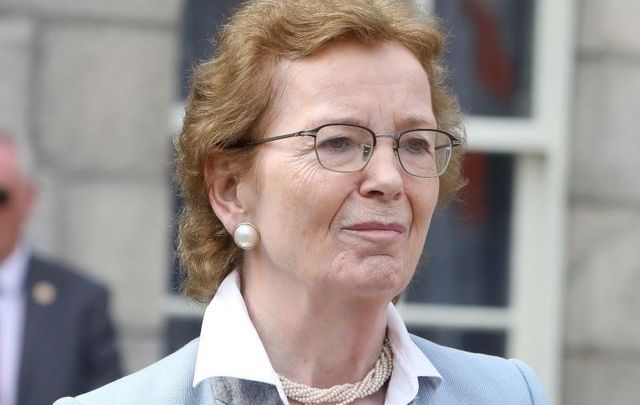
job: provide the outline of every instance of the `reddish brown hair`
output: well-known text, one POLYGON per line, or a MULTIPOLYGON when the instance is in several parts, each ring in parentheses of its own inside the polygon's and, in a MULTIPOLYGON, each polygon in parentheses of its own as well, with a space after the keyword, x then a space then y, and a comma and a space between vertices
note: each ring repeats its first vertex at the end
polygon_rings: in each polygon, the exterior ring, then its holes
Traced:
MULTIPOLYGON (((234 166, 233 170, 241 175, 250 172, 255 158, 255 149, 233 149, 229 147, 256 138, 256 130, 278 91, 275 68, 278 61, 285 59, 295 60, 311 55, 332 41, 349 39, 365 45, 382 41, 396 41, 407 47, 421 63, 430 79, 434 114, 439 128, 449 131, 464 142, 464 137, 457 100, 445 88, 446 71, 440 61, 445 42, 436 20, 428 16, 410 0, 257 0, 244 3, 219 32, 216 55, 195 68, 182 131, 176 143, 178 152, 177 173, 185 207, 180 220, 178 253, 187 276, 183 288, 186 295, 203 302, 209 301, 224 278, 240 260, 242 254, 210 207, 204 175, 205 162, 213 151, 225 150, 234 166)), ((463 184, 460 173, 463 148, 456 148, 447 172, 440 177, 440 203, 453 198, 463 184)))

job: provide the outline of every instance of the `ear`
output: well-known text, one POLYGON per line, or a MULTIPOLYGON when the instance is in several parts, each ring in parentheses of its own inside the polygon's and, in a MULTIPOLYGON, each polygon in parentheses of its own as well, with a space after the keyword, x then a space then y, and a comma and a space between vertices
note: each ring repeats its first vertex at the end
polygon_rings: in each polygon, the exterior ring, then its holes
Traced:
POLYGON ((223 151, 213 151, 207 158, 205 164, 204 176, 209 202, 214 212, 223 224, 228 232, 231 234, 238 223, 242 222, 247 215, 247 209, 246 202, 240 198, 239 187, 241 181, 233 170, 231 163, 223 151))

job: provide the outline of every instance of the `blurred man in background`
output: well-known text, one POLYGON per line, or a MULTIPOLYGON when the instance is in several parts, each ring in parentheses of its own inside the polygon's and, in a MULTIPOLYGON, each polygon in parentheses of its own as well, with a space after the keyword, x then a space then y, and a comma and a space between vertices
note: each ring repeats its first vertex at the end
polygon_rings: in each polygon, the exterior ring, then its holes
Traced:
POLYGON ((65 266, 48 261, 34 255, 22 235, 33 206, 37 193, 32 171, 31 154, 25 142, 0 129, 0 405, 49 405, 59 397, 78 394, 112 381, 122 375, 116 347, 114 329, 108 313, 108 292, 104 287, 70 270, 65 266))

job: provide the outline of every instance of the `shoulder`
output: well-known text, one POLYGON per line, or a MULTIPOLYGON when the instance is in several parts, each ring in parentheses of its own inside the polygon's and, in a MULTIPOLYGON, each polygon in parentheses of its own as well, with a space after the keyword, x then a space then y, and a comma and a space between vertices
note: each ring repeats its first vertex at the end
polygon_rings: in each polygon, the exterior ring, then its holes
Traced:
POLYGON ((152 405, 169 405, 209 403, 213 401, 210 387, 204 382, 193 389, 192 382, 198 343, 196 339, 174 353, 139 371, 95 390, 74 398, 64 398, 57 401, 54 405, 152 405))
POLYGON ((433 396, 452 399, 451 403, 495 403, 534 404, 539 405, 548 403, 540 382, 532 369, 523 362, 516 360, 509 360, 499 357, 467 352, 442 346, 416 336, 411 335, 412 340, 423 352, 442 376, 443 381, 440 387, 434 391, 433 396))
POLYGON ((106 297, 108 294, 107 288, 101 283, 82 273, 73 267, 65 263, 36 255, 32 255, 29 264, 29 272, 28 277, 31 285, 41 281, 52 282, 63 293, 73 293, 74 296, 93 296, 106 297))

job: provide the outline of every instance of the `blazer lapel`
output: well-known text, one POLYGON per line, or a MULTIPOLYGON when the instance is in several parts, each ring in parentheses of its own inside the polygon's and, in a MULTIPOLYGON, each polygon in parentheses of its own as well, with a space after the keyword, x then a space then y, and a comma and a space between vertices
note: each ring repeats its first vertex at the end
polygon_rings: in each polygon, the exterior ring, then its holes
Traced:
POLYGON ((247 380, 229 377, 213 377, 211 381, 215 405, 251 405, 255 404, 270 405, 283 405, 276 387, 270 384, 247 380))
POLYGON ((47 314, 51 311, 49 299, 46 295, 52 293, 44 290, 54 288, 53 284, 45 280, 45 272, 32 256, 29 261, 25 284, 26 302, 21 361, 18 392, 18 403, 27 405, 29 393, 33 388, 30 381, 37 381, 36 375, 38 371, 38 361, 41 357, 40 352, 44 346, 48 346, 48 336, 55 326, 51 324, 52 317, 47 314), (40 296, 35 290, 40 287, 40 296), (40 302, 35 302, 38 297, 40 302))
POLYGON ((419 377, 419 390, 417 394, 415 399, 409 405, 425 405, 432 404, 436 403, 435 394, 440 385, 435 384, 427 377, 419 377))

